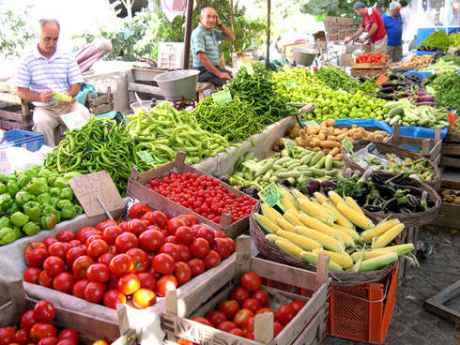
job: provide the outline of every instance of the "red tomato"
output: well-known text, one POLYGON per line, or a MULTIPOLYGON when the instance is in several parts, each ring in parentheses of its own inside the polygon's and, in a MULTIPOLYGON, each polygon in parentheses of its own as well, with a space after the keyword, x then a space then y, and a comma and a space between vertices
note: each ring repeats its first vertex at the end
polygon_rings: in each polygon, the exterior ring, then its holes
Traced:
POLYGON ((40 340, 37 345, 57 345, 58 341, 59 341, 57 337, 47 337, 40 339, 40 340))
POLYGON ((246 325, 246 330, 250 332, 254 332, 254 327, 255 317, 250 317, 248 320, 247 324, 246 325))
POLYGON ((205 264, 203 260, 196 258, 193 259, 188 262, 188 263, 191 269, 193 277, 199 275, 205 271, 205 264))
POLYGON ((148 289, 143 289, 141 288, 134 293, 132 300, 134 306, 139 309, 144 309, 155 304, 156 300, 156 296, 154 292, 148 289))
POLYGON ((209 269, 218 266, 221 262, 221 258, 219 254, 215 251, 213 250, 212 249, 204 259, 206 269, 209 269))
POLYGON ((59 342, 55 345, 79 345, 75 343, 72 340, 68 339, 61 339, 63 340, 59 340, 59 342))
POLYGON ((153 211, 148 211, 140 218, 148 223, 148 225, 155 225, 155 215, 153 211))
POLYGON ((139 238, 139 244, 142 249, 148 252, 154 252, 158 251, 165 242, 165 237, 161 231, 157 230, 147 230, 141 234, 139 238))
POLYGON ((48 323, 54 320, 54 319, 56 315, 56 311, 53 305, 49 302, 45 300, 41 300, 35 305, 33 310, 34 312, 34 318, 37 322, 41 322, 48 323))
POLYGON ((134 274, 126 274, 119 279, 118 284, 118 290, 125 295, 131 295, 135 293, 136 291, 140 289, 140 281, 138 277, 134 274))
POLYGON ((55 237, 49 237, 45 239, 44 238, 43 243, 44 243, 46 247, 48 247, 54 243, 59 242, 55 237))
POLYGON ((187 263, 183 262, 176 262, 175 265, 174 275, 176 276, 179 285, 182 285, 191 280, 192 275, 192 271, 190 267, 187 263))
POLYGON ((209 254, 210 250, 209 242, 206 240, 202 238, 196 238, 193 242, 190 247, 191 255, 197 258, 204 258, 209 254))
POLYGON ((104 283, 108 281, 109 281, 110 277, 111 277, 109 268, 107 265, 99 263, 95 263, 88 267, 87 274, 87 279, 92 282, 97 282, 104 283))
POLYGON ((234 318, 236 314, 240 308, 239 303, 235 300, 227 300, 225 301, 220 303, 218 307, 219 311, 223 312, 229 320, 234 318))
POLYGON ((19 344, 21 345, 25 345, 28 344, 29 340, 29 338, 28 331, 24 329, 19 329, 15 334, 15 336, 14 341, 19 344))
POLYGON ((279 322, 283 325, 287 325, 294 317, 296 313, 295 310, 291 304, 283 304, 285 305, 281 305, 279 309, 275 311, 275 320, 279 322))
POLYGON ((130 273, 134 271, 134 264, 132 259, 129 255, 125 254, 119 254, 115 256, 114 256, 109 265, 110 270, 113 274, 117 276, 121 276, 125 274, 130 273))
POLYGON ((30 330, 30 337, 32 341, 38 342, 40 339, 48 337, 56 337, 57 333, 57 331, 55 327, 51 324, 47 323, 35 323, 30 330))
POLYGON ((63 329, 59 334, 59 340, 68 339, 75 342, 77 344, 78 344, 79 338, 79 334, 77 330, 75 329, 69 328, 65 328, 67 329, 63 329))
POLYGON ((53 278, 49 276, 47 272, 45 271, 41 271, 39 275, 39 277, 38 281, 41 286, 44 286, 49 288, 52 286, 53 278))
POLYGON ((100 231, 93 227, 83 227, 78 231, 76 235, 76 239, 77 239, 83 243, 85 243, 87 239, 91 236, 100 232, 100 231))
POLYGON ((45 245, 43 243, 33 242, 26 248, 25 253, 25 257, 26 265, 29 267, 33 267, 40 268, 42 267, 43 263, 48 256, 48 252, 45 245))
POLYGON ((71 293, 73 287, 74 281, 73 275, 67 272, 63 272, 56 276, 53 280, 53 288, 56 290, 66 293, 71 293))
POLYGON ((257 290, 252 294, 252 298, 258 300, 261 306, 265 306, 268 305, 269 300, 269 296, 268 295, 265 291, 261 290, 257 290))
POLYGON ((73 247, 68 250, 66 254, 66 261, 69 266, 72 266, 74 262, 78 257, 86 255, 86 248, 84 245, 80 245, 80 246, 73 247))
POLYGON ((254 298, 248 298, 250 299, 246 299, 243 304, 243 308, 249 309, 250 310, 254 313, 256 313, 262 306, 260 302, 256 299, 254 298))
POLYGON ((111 245, 115 244, 115 240, 123 231, 119 226, 115 224, 116 225, 112 225, 105 227, 102 231, 102 236, 103 240, 105 240, 107 244, 111 245))
POLYGON ((103 304, 108 307, 113 309, 117 309, 118 305, 122 304, 126 304, 126 296, 117 290, 113 289, 111 289, 104 294, 103 300, 103 304))
POLYGON ((171 255, 163 253, 156 255, 153 259, 152 265, 155 271, 156 272, 168 275, 173 273, 175 267, 174 264, 174 260, 171 255))
POLYGON ((272 309, 268 307, 263 307, 265 308, 260 308, 256 313, 256 314, 267 313, 273 313, 273 310, 272 309))
POLYGON ((75 236, 73 232, 68 230, 64 230, 66 231, 61 231, 56 235, 56 239, 61 242, 69 242, 74 239, 75 239, 75 236))
POLYGON ((0 345, 9 345, 9 344, 14 342, 15 341, 16 329, 15 327, 3 327, 1 328, 0 329, 0 345))
POLYGON ((74 284, 72 291, 73 295, 79 298, 84 299, 85 299, 85 291, 87 284, 88 286, 89 281, 85 279, 81 280, 80 280, 74 284))
POLYGON ((202 238, 208 241, 209 245, 213 244, 214 238, 214 230, 210 228, 210 227, 204 224, 197 224, 192 226, 192 228, 194 232, 196 237, 202 238))
POLYGON ((87 248, 87 252, 89 256, 95 259, 109 251, 109 245, 102 239, 96 239, 89 244, 87 248))
POLYGON ((240 285, 250 291, 255 291, 261 288, 262 282, 261 278, 254 272, 245 272, 240 279, 240 285))
POLYGON ((148 225, 147 221, 138 219, 132 219, 127 222, 127 227, 128 231, 138 236, 143 233, 146 229, 148 225))
POLYGON ((242 337, 244 336, 244 332, 240 329, 239 328, 235 328, 231 330, 230 333, 236 336, 242 337))
POLYGON ((187 226, 192 226, 199 223, 198 219, 195 215, 191 214, 180 215, 179 217, 184 220, 187 226))
POLYGON ((216 327, 219 329, 226 332, 229 332, 237 327, 234 322, 228 321, 223 321, 216 327))
POLYGON ((236 325, 240 328, 246 328, 248 321, 250 317, 254 316, 254 314, 251 310, 243 308, 238 311, 233 320, 236 325))
POLYGON ((64 261, 60 258, 55 256, 50 256, 44 261, 43 265, 44 269, 50 277, 54 277, 61 273, 65 271, 65 265, 64 261))
POLYGON ((157 282, 157 288, 156 292, 158 296, 163 297, 165 297, 168 290, 169 291, 177 288, 178 284, 178 282, 175 276, 171 275, 163 275, 157 282))
POLYGON ((273 324, 273 332, 274 336, 277 336, 283 329, 283 325, 280 323, 276 321, 273 324))
POLYGON ((156 289, 156 280, 153 274, 152 273, 142 272, 143 273, 138 273, 137 275, 139 279, 141 284, 141 288, 149 289, 153 291, 157 290, 156 289))
POLYGON ((165 243, 160 249, 160 253, 162 253, 169 254, 174 260, 175 261, 179 261, 180 258, 179 253, 179 249, 177 245, 173 243, 165 243))
POLYGON ((84 256, 77 257, 73 263, 72 268, 73 273, 77 280, 78 279, 82 279, 86 278, 87 270, 94 262, 92 258, 88 256, 84 255, 84 256))
POLYGON ((159 227, 159 228, 164 229, 167 227, 168 223, 168 218, 165 213, 161 212, 163 211, 156 210, 152 212, 153 214, 154 224, 159 227))
POLYGON ((179 257, 178 261, 182 261, 187 262, 191 259, 191 254, 189 249, 186 245, 180 244, 177 245, 178 251, 178 257, 179 257))
POLYGON ((225 315, 223 312, 215 310, 212 310, 206 314, 206 317, 213 326, 216 327, 221 323, 227 320, 225 315))
POLYGON ((70 249, 70 245, 69 243, 59 242, 55 242, 48 247, 48 251, 50 256, 54 256, 64 259, 66 258, 66 254, 69 249, 70 249))
POLYGON ((109 252, 108 253, 102 254, 98 259, 98 263, 104 264, 108 266, 115 255, 109 252))
POLYGON ((182 226, 178 228, 177 229, 175 235, 176 239, 179 244, 189 245, 193 242, 194 238, 193 232, 192 231, 190 227, 186 226, 182 226))
POLYGON ((169 234, 171 235, 175 235, 177 229, 182 226, 186 226, 186 225, 185 221, 177 217, 170 219, 167 223, 167 229, 169 234))
POLYGON ((227 234, 224 231, 220 230, 214 230, 214 236, 215 240, 217 238, 228 238, 227 234))
POLYGON ((118 253, 124 253, 129 250, 129 249, 138 247, 138 238, 133 233, 127 232, 125 232, 116 237, 115 244, 118 253))
POLYGON ((190 319, 194 321, 208 326, 212 326, 210 322, 205 318, 200 316, 195 316, 190 319))
POLYGON ((79 246, 82 244, 79 240, 73 240, 69 242, 68 241, 69 247, 70 248, 71 248, 79 246))
POLYGON ((145 213, 151 211, 151 209, 147 204, 143 203, 136 203, 129 208, 128 215, 131 218, 138 218, 142 217, 145 213))
POLYGON ((109 219, 106 220, 96 225, 96 229, 100 231, 102 231, 106 228, 110 226, 116 226, 117 224, 117 222, 113 220, 109 219))
POLYGON ((254 340, 255 338, 254 333, 248 330, 244 331, 244 337, 250 340, 254 340))
POLYGON ((149 261, 148 256, 142 249, 136 248, 132 248, 125 253, 132 258, 134 266, 134 272, 137 273, 144 272, 148 270, 149 268, 149 261))
POLYGON ((291 306, 292 306, 296 314, 306 305, 305 301, 299 300, 293 300, 295 301, 291 302, 291 306))
POLYGON ((165 244, 168 243, 177 244, 176 239, 177 238, 173 235, 168 235, 165 239, 165 244))
POLYGON ((231 295, 231 299, 233 299, 237 301, 241 306, 247 298, 248 299, 250 296, 249 292, 245 288, 239 287, 238 287, 234 289, 231 295))
POLYGON ((213 244, 213 248, 222 258, 226 258, 230 256, 233 252, 231 247, 230 246, 230 242, 233 242, 233 240, 229 238, 216 238, 213 244))
POLYGON ((33 284, 37 284, 39 279, 39 276, 41 271, 40 269, 31 267, 32 268, 27 268, 23 275, 24 282, 25 281, 33 284))
POLYGON ((105 293, 105 286, 103 283, 93 282, 89 282, 86 287, 84 292, 85 300, 97 304, 101 302, 105 293))
POLYGON ((34 317, 34 312, 33 310, 29 310, 25 312, 21 317, 20 323, 21 329, 25 329, 25 330, 29 331, 32 326, 36 323, 36 321, 34 317))

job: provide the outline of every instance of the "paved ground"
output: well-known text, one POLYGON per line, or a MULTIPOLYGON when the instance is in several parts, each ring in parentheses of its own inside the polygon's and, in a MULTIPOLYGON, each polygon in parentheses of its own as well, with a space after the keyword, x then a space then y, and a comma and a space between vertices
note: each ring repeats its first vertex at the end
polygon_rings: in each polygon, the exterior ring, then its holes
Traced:
MULTIPOLYGON (((446 231, 438 232, 432 230, 421 232, 418 239, 433 245, 433 253, 424 261, 420 262, 421 266, 417 268, 411 268, 403 284, 398 291, 398 301, 385 344, 390 345, 451 345, 460 344, 460 340, 456 344, 454 325, 424 310, 423 305, 424 300, 434 295, 444 288, 460 279, 460 234, 446 231)), ((325 345, 349 345, 358 343, 335 338, 328 338, 325 345)))

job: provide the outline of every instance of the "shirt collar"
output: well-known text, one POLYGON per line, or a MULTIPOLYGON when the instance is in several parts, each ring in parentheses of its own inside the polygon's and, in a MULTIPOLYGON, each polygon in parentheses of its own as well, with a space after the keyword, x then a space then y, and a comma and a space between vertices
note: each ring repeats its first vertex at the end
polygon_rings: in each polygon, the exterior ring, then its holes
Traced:
POLYGON ((34 52, 34 56, 39 59, 43 59, 45 60, 52 61, 56 59, 57 57, 61 56, 61 53, 58 48, 55 53, 49 58, 47 58, 41 54, 38 48, 38 43, 35 47, 34 52))

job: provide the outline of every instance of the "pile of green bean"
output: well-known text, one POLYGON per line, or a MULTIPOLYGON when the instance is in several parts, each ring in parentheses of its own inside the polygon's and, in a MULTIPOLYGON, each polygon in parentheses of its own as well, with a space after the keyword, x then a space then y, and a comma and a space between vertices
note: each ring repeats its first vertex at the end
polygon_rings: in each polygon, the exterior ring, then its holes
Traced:
POLYGON ((58 145, 47 157, 45 161, 45 167, 64 173, 74 171, 85 173, 95 172, 105 170, 109 173, 122 194, 126 191, 126 185, 134 164, 139 170, 144 170, 151 167, 141 159, 136 153, 140 148, 130 137, 126 125, 122 123, 117 123, 112 120, 107 120, 92 118, 86 125, 79 130, 73 130, 66 132, 64 139, 58 145))

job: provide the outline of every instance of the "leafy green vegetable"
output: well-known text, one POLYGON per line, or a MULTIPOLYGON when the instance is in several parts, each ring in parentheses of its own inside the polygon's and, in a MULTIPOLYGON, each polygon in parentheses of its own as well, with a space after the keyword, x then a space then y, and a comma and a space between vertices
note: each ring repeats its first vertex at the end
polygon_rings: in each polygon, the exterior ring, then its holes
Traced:
POLYGON ((424 50, 436 50, 438 49, 444 52, 447 52, 451 43, 448 35, 445 31, 439 30, 441 31, 436 31, 432 33, 420 44, 418 48, 424 50))
POLYGON ((431 86, 434 89, 437 102, 442 106, 451 107, 460 112, 460 75, 454 72, 450 72, 437 76, 432 83, 431 86))

